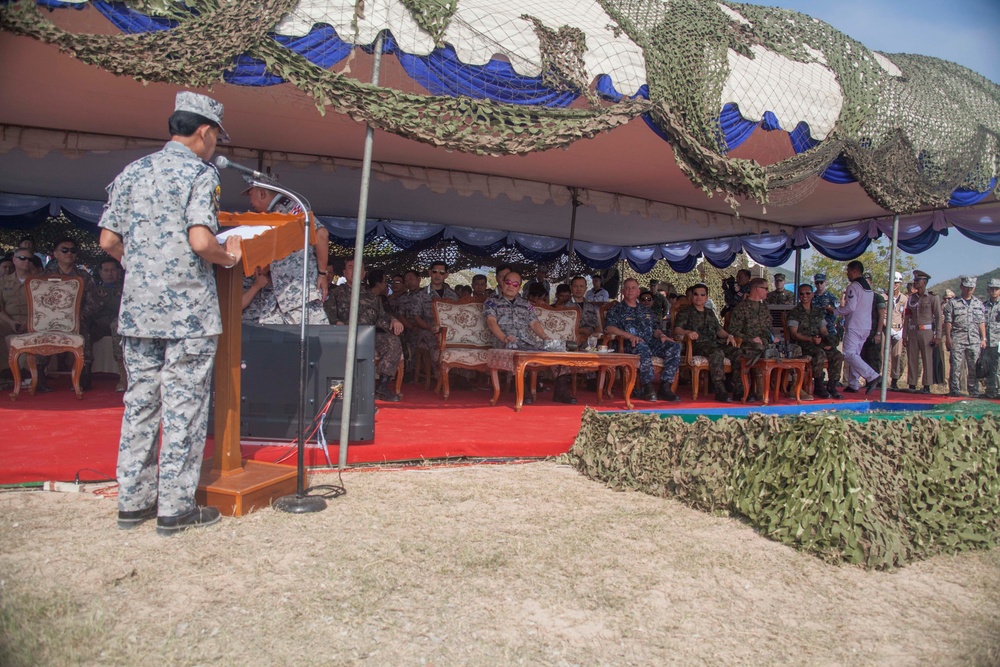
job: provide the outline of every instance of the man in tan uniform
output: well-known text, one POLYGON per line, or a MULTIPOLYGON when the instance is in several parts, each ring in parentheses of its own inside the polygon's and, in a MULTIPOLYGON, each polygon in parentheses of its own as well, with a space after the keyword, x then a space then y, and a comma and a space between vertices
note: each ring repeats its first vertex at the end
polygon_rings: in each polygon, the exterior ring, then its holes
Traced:
POLYGON ((930 386, 933 382, 933 357, 934 347, 940 343, 943 329, 943 319, 941 303, 938 297, 927 293, 926 289, 930 275, 922 271, 913 270, 913 284, 916 291, 908 300, 904 316, 903 344, 907 351, 907 377, 910 390, 917 393, 930 394, 930 386), (918 368, 921 363, 923 367, 923 377, 922 388, 918 390, 918 368))

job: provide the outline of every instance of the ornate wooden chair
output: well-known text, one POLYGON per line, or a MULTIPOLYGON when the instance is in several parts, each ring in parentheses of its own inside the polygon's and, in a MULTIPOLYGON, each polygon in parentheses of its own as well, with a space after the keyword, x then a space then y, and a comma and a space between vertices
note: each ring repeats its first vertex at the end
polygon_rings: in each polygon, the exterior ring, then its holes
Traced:
POLYGON ((491 349, 493 337, 486 323, 482 303, 471 301, 462 303, 443 300, 434 300, 433 305, 436 324, 439 328, 439 344, 440 356, 437 391, 442 392, 442 398, 446 400, 450 393, 448 374, 451 368, 456 367, 485 372, 489 372, 487 361, 487 352, 491 349))
POLYGON ((83 282, 81 278, 48 275, 31 277, 27 280, 28 312, 28 332, 21 334, 14 334, 7 336, 9 351, 8 361, 14 380, 14 389, 10 400, 17 400, 21 386, 21 378, 18 360, 21 355, 28 355, 28 365, 32 378, 29 394, 34 395, 39 381, 36 358, 39 354, 45 356, 68 352, 74 355, 75 361, 72 373, 73 386, 78 399, 83 398, 79 380, 83 366, 83 352, 84 340, 80 332, 80 312, 83 293, 83 282))

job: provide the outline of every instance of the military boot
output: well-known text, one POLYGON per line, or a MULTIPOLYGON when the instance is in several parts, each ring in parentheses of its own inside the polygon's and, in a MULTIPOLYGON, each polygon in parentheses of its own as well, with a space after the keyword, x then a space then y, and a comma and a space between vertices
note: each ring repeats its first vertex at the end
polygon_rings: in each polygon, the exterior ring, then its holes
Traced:
POLYGON ((376 386, 375 395, 377 399, 389 402, 398 402, 401 400, 399 395, 394 390, 391 384, 393 378, 386 376, 379 378, 376 386))
POLYGON ((84 363, 79 380, 80 387, 82 391, 90 391, 92 388, 92 363, 84 363))
POLYGON ((841 393, 837 389, 836 381, 830 380, 827 385, 827 392, 830 398, 835 399, 842 399, 843 397, 841 393))
POLYGON ((577 404, 577 399, 571 394, 571 377, 568 375, 563 375, 556 378, 553 393, 553 401, 569 404, 577 404))

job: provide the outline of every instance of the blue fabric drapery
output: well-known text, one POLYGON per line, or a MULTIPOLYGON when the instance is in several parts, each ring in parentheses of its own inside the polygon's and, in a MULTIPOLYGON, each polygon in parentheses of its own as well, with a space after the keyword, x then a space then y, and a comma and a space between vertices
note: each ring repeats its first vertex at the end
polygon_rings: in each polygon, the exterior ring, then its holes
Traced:
MULTIPOLYGON (((785 233, 748 235, 647 246, 621 246, 575 241, 573 249, 585 264, 594 269, 608 268, 623 259, 638 271, 645 272, 662 259, 679 273, 695 269, 699 256, 718 268, 728 267, 740 252, 745 252, 758 263, 773 267, 785 263, 796 247, 810 247, 840 262, 859 256, 875 238, 891 235, 891 217, 830 227, 797 228, 791 235, 785 233)), ((503 247, 514 247, 531 261, 549 262, 569 251, 568 239, 503 231, 402 220, 370 220, 366 227, 366 244, 383 237, 399 247, 413 250, 431 247, 443 239, 453 241, 466 251, 481 257, 491 257, 503 247)), ((958 208, 900 217, 899 246, 904 252, 918 254, 929 249, 953 227, 967 237, 986 245, 1000 246, 1000 202, 973 209, 958 208)), ((81 229, 96 235, 104 202, 5 194, 0 194, 0 227, 27 230, 60 213, 64 214, 81 229)), ((353 248, 357 225, 354 218, 318 216, 318 221, 328 229, 332 241, 345 248, 353 248)))

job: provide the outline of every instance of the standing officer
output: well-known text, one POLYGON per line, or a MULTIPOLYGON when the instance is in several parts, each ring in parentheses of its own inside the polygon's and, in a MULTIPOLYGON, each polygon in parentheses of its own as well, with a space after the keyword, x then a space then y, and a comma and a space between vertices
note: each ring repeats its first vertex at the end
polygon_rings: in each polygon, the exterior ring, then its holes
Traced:
POLYGON ((793 293, 785 289, 786 277, 784 273, 776 273, 773 278, 776 288, 767 294, 766 303, 773 305, 795 305, 795 297, 793 293))
MULTIPOLYGON (((837 318, 835 311, 840 302, 839 298, 832 292, 827 290, 827 281, 825 273, 818 273, 814 275, 815 292, 813 299, 813 307, 816 307, 824 311, 827 329, 830 336, 840 339, 840 333, 837 329, 837 318)), ((836 381, 840 380, 839 376, 836 381)))
POLYGON ((168 122, 171 139, 162 150, 129 164, 108 188, 109 199, 100 222, 102 248, 127 268, 118 326, 124 341, 124 358, 129 377, 118 458, 118 527, 128 530, 157 515, 157 533, 166 536, 188 528, 216 524, 220 515, 215 507, 198 508, 194 502, 206 440, 211 374, 222 325, 213 264, 233 269, 241 259, 240 240, 234 236, 221 246, 216 239, 220 185, 217 169, 208 162, 218 142, 230 139, 222 126, 223 105, 206 96, 186 91, 177 93, 175 109, 168 122))
POLYGON ((894 278, 893 294, 891 299, 892 315, 890 350, 890 367, 891 389, 898 390, 898 381, 902 374, 903 365, 905 361, 904 350, 902 343, 903 329, 903 321, 907 300, 907 294, 901 292, 902 280, 902 273, 896 272, 894 278))
MULTIPOLYGON (((265 302, 265 306, 270 308, 270 312, 261 312, 258 321, 262 324, 301 324, 303 264, 307 259, 301 248, 270 264, 270 281, 273 297, 265 302)), ((310 211, 309 218, 313 223, 316 242, 314 248, 316 264, 310 262, 308 268, 308 294, 306 302, 307 324, 327 324, 327 319, 323 304, 328 295, 329 285, 328 269, 329 233, 310 211)), ((270 212, 290 214, 301 213, 301 208, 283 194, 257 186, 250 185, 243 193, 248 196, 251 208, 257 212, 270 212)), ((275 178, 266 178, 261 180, 277 186, 275 178)))
POLYGON ((962 276, 960 284, 961 298, 950 300, 943 308, 945 346, 950 352, 950 361, 949 396, 957 397, 961 395, 959 388, 963 366, 967 374, 967 387, 970 398, 978 397, 978 380, 976 376, 976 363, 981 352, 987 343, 983 302, 973 295, 977 284, 975 277, 962 276))
POLYGON ((859 391, 859 380, 862 376, 866 381, 866 394, 881 386, 881 375, 864 361, 861 353, 865 342, 872 330, 872 320, 874 297, 874 292, 864 277, 864 266, 859 260, 853 260, 846 266, 846 273, 850 283, 842 298, 842 305, 835 310, 836 315, 845 317, 845 332, 843 340, 843 349, 844 359, 849 368, 848 377, 848 386, 844 391, 855 392, 859 391))
POLYGON ((920 270, 913 270, 913 287, 915 291, 909 298, 904 316, 903 345, 907 352, 907 377, 910 391, 929 395, 933 377, 934 364, 933 357, 933 349, 940 341, 943 323, 940 301, 936 295, 928 294, 926 290, 930 275, 920 270), (923 366, 923 378, 922 389, 917 390, 920 362, 923 366))
POLYGON ((987 288, 988 298, 983 305, 986 334, 986 347, 982 354, 986 356, 988 374, 985 380, 987 398, 994 399, 1000 398, 1000 364, 998 360, 1000 356, 1000 278, 994 278, 989 281, 987 288))

